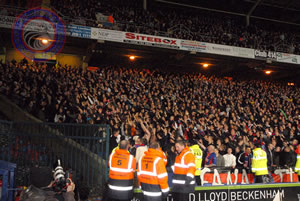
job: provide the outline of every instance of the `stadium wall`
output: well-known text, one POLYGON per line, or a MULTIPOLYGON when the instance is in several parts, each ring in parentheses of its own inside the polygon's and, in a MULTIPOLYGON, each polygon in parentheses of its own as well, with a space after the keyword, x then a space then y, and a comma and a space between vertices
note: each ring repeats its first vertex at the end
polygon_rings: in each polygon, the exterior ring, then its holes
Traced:
MULTIPOLYGON (((240 185, 222 186, 200 187, 196 187, 194 192, 189 194, 189 200, 185 201, 238 201, 242 200, 246 201, 300 201, 300 183, 287 184, 289 183, 284 183, 282 184, 264 184, 240 185)), ((142 201, 143 197, 140 189, 136 189, 135 192, 134 201, 142 201)), ((166 201, 173 201, 170 194, 166 201)))
MULTIPOLYGON (((68 54, 61 53, 61 54, 56 55, 56 60, 54 57, 54 61, 55 60, 63 66, 67 65, 70 66, 74 66, 78 67, 78 65, 83 65, 83 60, 82 56, 78 55, 68 54)), ((6 53, 6 55, 0 55, 0 61, 1 59, 4 61, 12 61, 13 59, 19 62, 23 59, 24 59, 24 56, 15 49, 8 49, 6 53)))
POLYGON ((25 57, 19 53, 16 49, 8 49, 6 53, 6 61, 10 61, 15 60, 18 62, 19 62, 25 57))
POLYGON ((78 67, 78 65, 82 65, 82 64, 83 61, 82 56, 67 54, 59 54, 55 57, 57 58, 57 62, 61 64, 63 66, 67 65, 70 66, 74 66, 78 67))
POLYGON ((5 63, 6 61, 6 55, 5 54, 1 54, 0 57, 0 61, 3 60, 1 61, 5 63))

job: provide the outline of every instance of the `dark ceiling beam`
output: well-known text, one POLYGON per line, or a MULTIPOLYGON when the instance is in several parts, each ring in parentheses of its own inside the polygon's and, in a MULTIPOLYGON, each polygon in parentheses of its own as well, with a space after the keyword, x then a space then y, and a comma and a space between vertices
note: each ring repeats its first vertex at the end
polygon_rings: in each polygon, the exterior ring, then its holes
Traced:
POLYGON ((247 16, 251 16, 252 14, 259 4, 261 4, 263 0, 256 0, 256 2, 249 11, 248 10, 247 16))
MULTIPOLYGON (((157 2, 174 5, 179 6, 196 9, 209 11, 214 12, 222 13, 231 15, 240 16, 246 17, 246 14, 236 13, 237 12, 232 12, 221 10, 208 8, 197 6, 190 5, 181 3, 178 3, 166 0, 154 0, 157 2)), ((292 25, 296 26, 300 26, 300 24, 297 23, 284 21, 267 18, 264 17, 254 16, 252 14, 251 18, 253 18, 268 21, 279 23, 292 25)), ((248 2, 253 2, 255 1, 245 0, 248 2)), ((299 9, 298 11, 300 11, 299 9)))
POLYGON ((248 12, 246 16, 246 25, 249 26, 250 22, 250 18, 252 14, 255 10, 257 7, 263 0, 257 0, 256 2, 248 12))
POLYGON ((253 18, 262 20, 269 21, 277 23, 288 24, 289 25, 300 26, 300 24, 298 23, 290 22, 279 20, 278 20, 267 18, 256 16, 251 16, 251 18, 253 18))
POLYGON ((289 9, 289 7, 293 4, 295 0, 290 0, 286 5, 284 9, 284 11, 288 9, 289 9))
POLYGON ((227 14, 239 16, 245 16, 247 15, 243 14, 235 12, 226 11, 217 9, 210 8, 198 6, 188 5, 190 4, 178 3, 166 0, 154 0, 157 2, 169 4, 173 5, 186 7, 198 9, 203 10, 215 12, 227 14))
MULTIPOLYGON (((294 11, 300 11, 300 9, 292 8, 288 6, 289 7, 285 6, 284 7, 282 6, 274 5, 269 3, 263 2, 265 3, 261 3, 261 5, 266 6, 277 8, 289 10, 294 11)), ((257 1, 253 0, 243 0, 246 2, 254 3, 257 1)))

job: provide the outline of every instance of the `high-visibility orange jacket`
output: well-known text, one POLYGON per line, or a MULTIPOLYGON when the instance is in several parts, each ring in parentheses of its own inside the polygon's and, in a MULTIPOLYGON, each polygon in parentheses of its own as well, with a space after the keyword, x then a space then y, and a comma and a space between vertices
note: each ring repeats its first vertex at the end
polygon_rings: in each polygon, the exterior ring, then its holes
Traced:
POLYGON ((136 168, 136 160, 132 155, 131 156, 127 150, 119 149, 115 149, 111 154, 109 158, 109 172, 108 191, 108 195, 110 198, 117 199, 131 199, 133 196, 133 184, 134 172, 136 168))
POLYGON ((169 191, 168 180, 168 175, 166 170, 164 161, 161 157, 162 154, 161 151, 150 148, 149 149, 149 150, 145 152, 144 156, 141 158, 138 164, 138 173, 137 173, 140 186, 144 195, 144 200, 146 201, 150 201, 161 200, 164 196, 166 197, 169 191))
POLYGON ((165 164, 166 167, 167 163, 167 157, 165 153, 161 150, 160 149, 161 155, 162 156, 160 156, 163 160, 165 164))
POLYGON ((194 191, 195 185, 195 177, 194 179, 196 169, 195 162, 195 157, 190 151, 188 147, 186 147, 176 158, 175 163, 173 167, 174 174, 172 182, 173 184, 172 190, 173 192, 184 193, 189 193, 194 191))

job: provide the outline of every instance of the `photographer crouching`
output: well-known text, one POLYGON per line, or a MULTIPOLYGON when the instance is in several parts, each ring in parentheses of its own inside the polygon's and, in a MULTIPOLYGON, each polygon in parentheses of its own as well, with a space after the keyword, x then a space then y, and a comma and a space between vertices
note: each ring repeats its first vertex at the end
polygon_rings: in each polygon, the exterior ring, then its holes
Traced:
POLYGON ((52 169, 45 167, 41 168, 39 167, 35 167, 30 170, 30 186, 25 190, 21 193, 20 201, 75 201, 74 194, 75 185, 72 181, 64 171, 60 164, 60 161, 58 161, 58 164, 53 173, 52 169))

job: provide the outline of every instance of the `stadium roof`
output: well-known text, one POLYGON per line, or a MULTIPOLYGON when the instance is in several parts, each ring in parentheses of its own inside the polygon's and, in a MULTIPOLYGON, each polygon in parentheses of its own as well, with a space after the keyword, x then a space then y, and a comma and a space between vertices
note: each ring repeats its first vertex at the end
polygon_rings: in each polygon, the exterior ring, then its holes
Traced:
POLYGON ((169 4, 191 7, 207 10, 219 12, 225 12, 234 15, 245 16, 249 15, 253 18, 259 19, 272 20, 280 21, 290 23, 295 23, 300 25, 300 0, 200 0, 202 1, 196 0, 156 0, 154 1, 169 4))
POLYGON ((189 72, 200 72, 207 75, 214 75, 218 77, 232 77, 242 79, 254 79, 263 80, 268 79, 264 73, 267 70, 272 71, 271 80, 295 82, 295 83, 300 84, 299 75, 300 77, 300 69, 299 65, 295 65, 280 63, 267 63, 263 61, 216 55, 202 53, 192 54, 187 51, 180 51, 169 49, 133 45, 110 42, 106 42, 104 43, 99 43, 95 46, 91 56, 90 65, 99 67, 109 65, 123 65, 127 66, 132 65, 139 67, 153 67, 168 70, 166 71, 189 72), (134 55, 138 58, 134 61, 130 61, 129 56, 134 55), (211 64, 207 69, 203 68, 204 63, 211 64))
MULTIPOLYGON (((157 68, 164 69, 168 71, 183 72, 200 72, 206 75, 214 75, 218 77, 230 77, 242 79, 249 79, 266 80, 270 79, 285 82, 293 82, 300 85, 300 66, 298 65, 273 62, 269 63, 261 60, 249 59, 201 53, 193 54, 187 51, 180 51, 171 49, 159 48, 130 44, 126 44, 111 42, 106 42, 98 43, 92 40, 86 39, 68 37, 62 53, 69 54, 79 55, 83 56, 90 66, 100 67, 105 66, 132 66, 148 68, 157 68), (273 72, 270 76, 266 76, 264 73, 267 69, 273 72), (128 57, 132 55, 136 56, 135 61, 130 61, 128 57), (208 68, 204 69, 203 66, 204 62, 210 64, 208 68)), ((2 40, 0 43, 0 47, 4 47, 12 49, 13 47, 9 40, 2 40)), ((10 31, 0 30, 0 38, 10 38, 10 31)), ((0 53, 4 50, 0 49, 0 53)))

